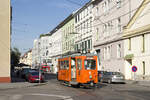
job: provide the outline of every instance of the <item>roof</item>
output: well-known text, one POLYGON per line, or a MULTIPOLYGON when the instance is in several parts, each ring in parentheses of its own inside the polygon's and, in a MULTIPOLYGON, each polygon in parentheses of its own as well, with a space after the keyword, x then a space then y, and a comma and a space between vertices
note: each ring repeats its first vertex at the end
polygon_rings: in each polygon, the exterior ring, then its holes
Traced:
POLYGON ((131 27, 134 23, 138 17, 139 15, 140 17, 140 15, 145 7, 146 7, 147 4, 150 3, 150 0, 143 0, 143 2, 142 3, 136 11, 135 13, 128 23, 126 27, 127 28, 131 27))
POLYGON ((147 33, 150 31, 150 24, 148 22, 149 20, 146 21, 146 19, 144 20, 138 19, 142 16, 143 18, 144 16, 140 14, 144 13, 144 11, 148 10, 147 7, 149 7, 150 0, 143 0, 143 2, 142 3, 136 11, 132 18, 130 20, 127 25, 124 29, 124 32, 123 37, 126 38, 135 36, 147 33), (144 22, 145 21, 147 22, 144 22))
POLYGON ((98 56, 96 54, 88 53, 84 54, 78 53, 74 54, 73 54, 60 57, 59 59, 62 58, 72 57, 81 56, 98 56))

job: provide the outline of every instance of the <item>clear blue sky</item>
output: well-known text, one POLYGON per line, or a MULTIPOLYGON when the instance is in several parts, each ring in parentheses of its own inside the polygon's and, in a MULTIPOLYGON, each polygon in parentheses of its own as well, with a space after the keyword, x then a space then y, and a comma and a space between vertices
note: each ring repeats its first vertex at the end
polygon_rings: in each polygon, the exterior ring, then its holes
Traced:
MULTIPOLYGON (((11 0, 11 4, 13 8, 12 15, 13 18, 12 23, 12 32, 11 41, 12 47, 17 47, 23 53, 33 47, 33 40, 39 37, 40 34, 49 32, 55 27, 62 21, 70 14, 74 11, 83 6, 80 6, 78 5, 70 2, 66 0, 11 0)), ((83 5, 89 1, 90 0, 69 0, 79 4, 83 5)))

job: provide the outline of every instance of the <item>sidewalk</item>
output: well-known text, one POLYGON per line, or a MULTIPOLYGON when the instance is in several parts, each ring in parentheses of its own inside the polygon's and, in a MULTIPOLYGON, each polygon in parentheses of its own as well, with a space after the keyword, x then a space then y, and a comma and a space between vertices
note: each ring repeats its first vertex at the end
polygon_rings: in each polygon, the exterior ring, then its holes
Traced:
POLYGON ((0 90, 12 89, 19 88, 31 87, 36 86, 45 85, 47 83, 39 83, 41 84, 37 83, 33 83, 23 82, 20 82, 16 83, 0 83, 0 90))
POLYGON ((126 80, 126 84, 134 84, 147 87, 150 87, 150 80, 135 80, 137 81, 131 80, 126 80))

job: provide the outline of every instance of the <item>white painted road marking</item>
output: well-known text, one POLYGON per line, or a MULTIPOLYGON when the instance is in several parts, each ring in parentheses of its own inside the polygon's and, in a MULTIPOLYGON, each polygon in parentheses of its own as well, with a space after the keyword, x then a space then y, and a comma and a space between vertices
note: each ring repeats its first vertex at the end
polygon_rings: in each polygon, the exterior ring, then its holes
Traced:
POLYGON ((42 94, 37 93, 33 94, 29 94, 29 95, 42 96, 50 96, 57 97, 61 98, 65 100, 74 100, 69 96, 65 96, 59 95, 47 94, 42 94))
POLYGON ((17 94, 15 96, 14 94, 11 98, 11 100, 20 100, 23 96, 24 95, 17 94))

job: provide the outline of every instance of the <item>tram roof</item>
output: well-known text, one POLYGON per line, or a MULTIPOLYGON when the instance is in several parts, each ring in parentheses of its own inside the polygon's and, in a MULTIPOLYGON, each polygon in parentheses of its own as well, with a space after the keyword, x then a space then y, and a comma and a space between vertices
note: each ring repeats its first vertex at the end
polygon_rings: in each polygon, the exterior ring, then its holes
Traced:
POLYGON ((90 53, 85 53, 87 54, 81 53, 83 54, 79 53, 74 54, 62 56, 58 59, 63 58, 71 57, 82 56, 98 56, 96 54, 90 53))

